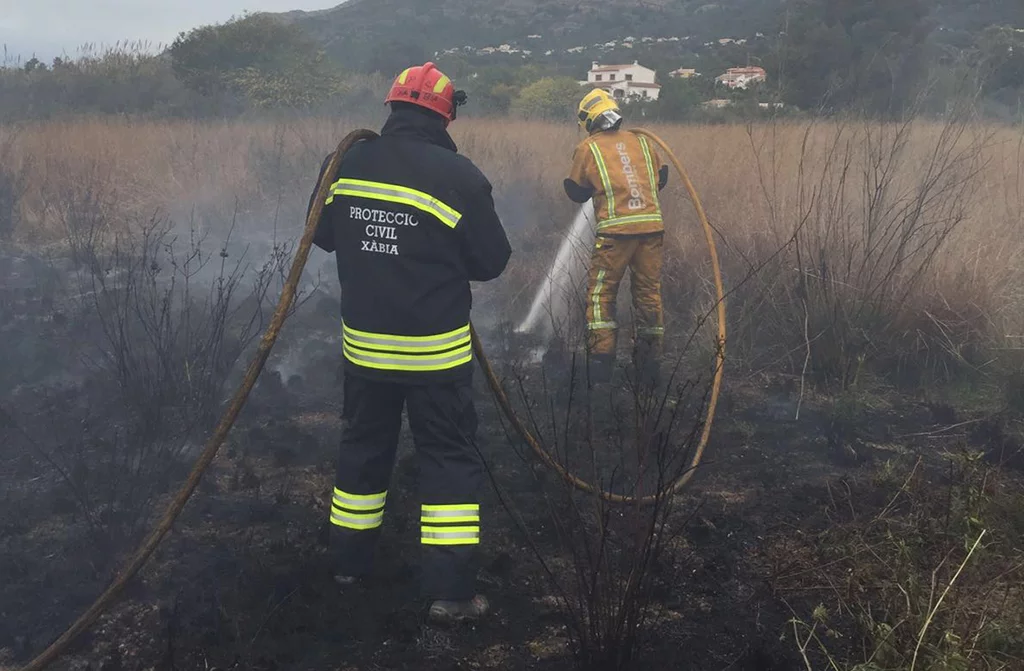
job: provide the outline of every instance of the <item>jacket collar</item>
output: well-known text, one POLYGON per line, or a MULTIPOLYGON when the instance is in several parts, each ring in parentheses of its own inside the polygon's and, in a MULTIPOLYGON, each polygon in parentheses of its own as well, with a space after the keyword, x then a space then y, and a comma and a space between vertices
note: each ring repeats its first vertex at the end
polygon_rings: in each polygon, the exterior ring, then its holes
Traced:
POLYGON ((381 131, 381 136, 396 137, 402 137, 426 142, 457 152, 457 147, 454 141, 446 130, 443 120, 428 113, 422 113, 414 109, 399 109, 391 112, 381 131))

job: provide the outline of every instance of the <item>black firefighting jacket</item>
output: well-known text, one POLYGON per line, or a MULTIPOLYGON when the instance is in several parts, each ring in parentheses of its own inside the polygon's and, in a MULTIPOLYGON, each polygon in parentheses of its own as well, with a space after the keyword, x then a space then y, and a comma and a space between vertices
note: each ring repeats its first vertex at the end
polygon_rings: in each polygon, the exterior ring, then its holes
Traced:
POLYGON ((331 189, 313 242, 326 252, 335 252, 342 297, 343 349, 348 373, 381 380, 422 385, 465 379, 471 375, 472 357, 469 327, 472 300, 470 281, 489 281, 502 274, 512 251, 494 206, 490 183, 471 161, 459 154, 440 117, 412 109, 395 109, 377 139, 358 143, 345 155, 331 189))

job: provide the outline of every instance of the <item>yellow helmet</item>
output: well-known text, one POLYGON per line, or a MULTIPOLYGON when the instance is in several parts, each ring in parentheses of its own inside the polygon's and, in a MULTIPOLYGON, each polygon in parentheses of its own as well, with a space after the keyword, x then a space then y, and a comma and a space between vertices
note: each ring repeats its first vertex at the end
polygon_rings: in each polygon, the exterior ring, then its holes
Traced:
POLYGON ((604 115, 611 123, 608 125, 613 125, 620 117, 618 104, 610 94, 601 89, 594 89, 585 95, 580 102, 578 108, 579 125, 589 133, 601 129, 596 121, 604 115))

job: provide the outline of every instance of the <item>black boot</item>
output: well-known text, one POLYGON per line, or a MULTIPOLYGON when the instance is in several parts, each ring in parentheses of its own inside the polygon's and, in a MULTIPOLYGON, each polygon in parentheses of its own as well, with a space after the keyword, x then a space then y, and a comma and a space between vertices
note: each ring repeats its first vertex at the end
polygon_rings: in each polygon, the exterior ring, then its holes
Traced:
POLYGON ((609 355, 605 354, 593 354, 589 356, 588 379, 590 386, 602 385, 606 385, 610 383, 612 378, 614 368, 615 358, 614 354, 609 355))
POLYGON ((634 366, 636 371, 638 387, 645 391, 653 391, 659 387, 661 380, 660 359, 658 349, 649 343, 640 342, 634 350, 634 366))

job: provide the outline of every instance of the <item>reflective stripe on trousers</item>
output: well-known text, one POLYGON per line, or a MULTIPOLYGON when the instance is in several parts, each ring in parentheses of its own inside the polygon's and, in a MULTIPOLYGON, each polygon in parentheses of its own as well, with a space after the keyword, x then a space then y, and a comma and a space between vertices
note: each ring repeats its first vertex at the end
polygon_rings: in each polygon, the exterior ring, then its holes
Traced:
POLYGON ((479 504, 449 504, 441 505, 423 504, 421 511, 421 543, 425 545, 475 545, 480 543, 480 524, 479 504))
POLYGON ((472 360, 472 350, 470 325, 465 326, 446 333, 424 336, 407 336, 369 332, 355 329, 343 323, 343 350, 345 358, 352 363, 363 367, 382 370, 421 372, 447 370, 468 363, 472 360))
POLYGON ((330 521, 336 526, 359 531, 373 529, 380 527, 383 519, 383 512, 386 500, 387 492, 371 494, 355 494, 335 488, 332 495, 330 521))
POLYGON ((661 296, 662 234, 615 237, 598 236, 589 271, 587 316, 589 352, 593 355, 614 355, 616 348, 617 336, 616 303, 619 285, 627 269, 631 271, 632 302, 638 338, 660 343, 664 330, 661 296))

